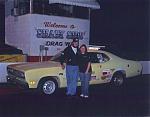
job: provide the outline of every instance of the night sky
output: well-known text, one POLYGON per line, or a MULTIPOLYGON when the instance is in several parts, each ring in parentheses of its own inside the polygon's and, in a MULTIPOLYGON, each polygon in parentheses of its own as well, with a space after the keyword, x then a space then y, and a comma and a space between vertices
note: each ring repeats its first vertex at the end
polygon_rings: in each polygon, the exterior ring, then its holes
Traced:
MULTIPOLYGON (((140 59, 145 60, 149 59, 149 53, 148 55, 149 49, 149 26, 150 26, 148 18, 149 16, 149 10, 148 8, 150 5, 148 1, 150 0, 100 0, 100 4, 101 8, 100 10, 93 10, 91 14, 91 27, 90 40, 90 44, 97 45, 106 45, 109 50, 114 52, 115 53, 122 55, 129 58, 130 59, 140 59)), ((0 43, 3 43, 4 41, 4 6, 0 5, 0 14, 2 14, 0 18, 0 43)))
POLYGON ((93 11, 91 17, 91 39, 90 43, 93 44, 106 45, 109 49, 114 51, 114 53, 118 53, 125 57, 131 58, 132 59, 136 59, 136 57, 140 59, 147 60, 149 55, 148 56, 149 42, 149 34, 148 29, 150 25, 149 26, 148 13, 149 8, 148 10, 149 5, 148 0, 100 0, 101 9, 97 11, 93 11))

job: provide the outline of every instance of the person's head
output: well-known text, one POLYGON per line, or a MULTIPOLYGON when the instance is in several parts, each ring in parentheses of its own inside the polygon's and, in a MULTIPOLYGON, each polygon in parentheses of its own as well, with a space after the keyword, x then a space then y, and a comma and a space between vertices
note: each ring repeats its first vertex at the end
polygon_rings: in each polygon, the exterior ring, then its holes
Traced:
POLYGON ((82 54, 86 54, 87 52, 87 48, 85 44, 84 44, 80 46, 80 53, 82 54))
POLYGON ((76 38, 74 38, 71 44, 73 47, 77 48, 79 45, 79 40, 76 38))

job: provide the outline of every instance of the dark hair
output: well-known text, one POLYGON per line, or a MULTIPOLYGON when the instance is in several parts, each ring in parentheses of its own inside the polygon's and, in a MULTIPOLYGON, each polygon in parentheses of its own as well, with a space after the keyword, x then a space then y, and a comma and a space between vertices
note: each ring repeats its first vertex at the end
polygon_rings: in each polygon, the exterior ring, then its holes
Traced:
POLYGON ((79 49, 82 49, 80 48, 85 47, 85 55, 87 52, 87 46, 84 44, 82 44, 79 49))
POLYGON ((77 38, 73 38, 72 42, 79 42, 79 39, 77 38))

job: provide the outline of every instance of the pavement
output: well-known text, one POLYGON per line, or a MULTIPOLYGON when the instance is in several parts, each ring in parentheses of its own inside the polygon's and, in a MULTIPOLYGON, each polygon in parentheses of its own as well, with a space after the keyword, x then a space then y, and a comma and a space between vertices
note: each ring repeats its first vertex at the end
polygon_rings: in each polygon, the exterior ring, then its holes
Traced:
POLYGON ((90 86, 90 95, 88 99, 83 99, 79 97, 80 93, 80 87, 77 88, 78 93, 76 97, 71 98, 67 98, 65 94, 65 88, 61 89, 59 89, 57 93, 54 95, 48 96, 40 94, 37 91, 33 90, 23 90, 13 85, 7 84, 0 84, 0 117, 57 117, 59 116, 62 117, 92 117, 109 116, 122 117, 131 116, 129 117, 140 116, 138 117, 150 116, 150 75, 145 75, 141 76, 135 77, 131 79, 128 79, 122 87, 118 88, 114 88, 112 87, 108 84, 96 85, 90 86))

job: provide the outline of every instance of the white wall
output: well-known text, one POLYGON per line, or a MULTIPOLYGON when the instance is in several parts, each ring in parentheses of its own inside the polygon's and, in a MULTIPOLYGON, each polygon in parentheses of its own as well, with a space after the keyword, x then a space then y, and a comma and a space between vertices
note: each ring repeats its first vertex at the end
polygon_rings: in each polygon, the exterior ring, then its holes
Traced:
POLYGON ((31 35, 30 32, 31 32, 30 29, 30 19, 29 15, 25 15, 17 17, 9 16, 6 18, 5 19, 5 43, 9 45, 11 45, 17 48, 22 50, 24 54, 29 54, 30 50, 30 38, 31 40, 30 35, 31 35))
POLYGON ((140 61, 141 65, 142 63, 143 69, 143 74, 150 74, 150 61, 140 61))
POLYGON ((7 65, 11 64, 13 63, 0 63, 0 83, 7 82, 6 78, 7 72, 7 65))

